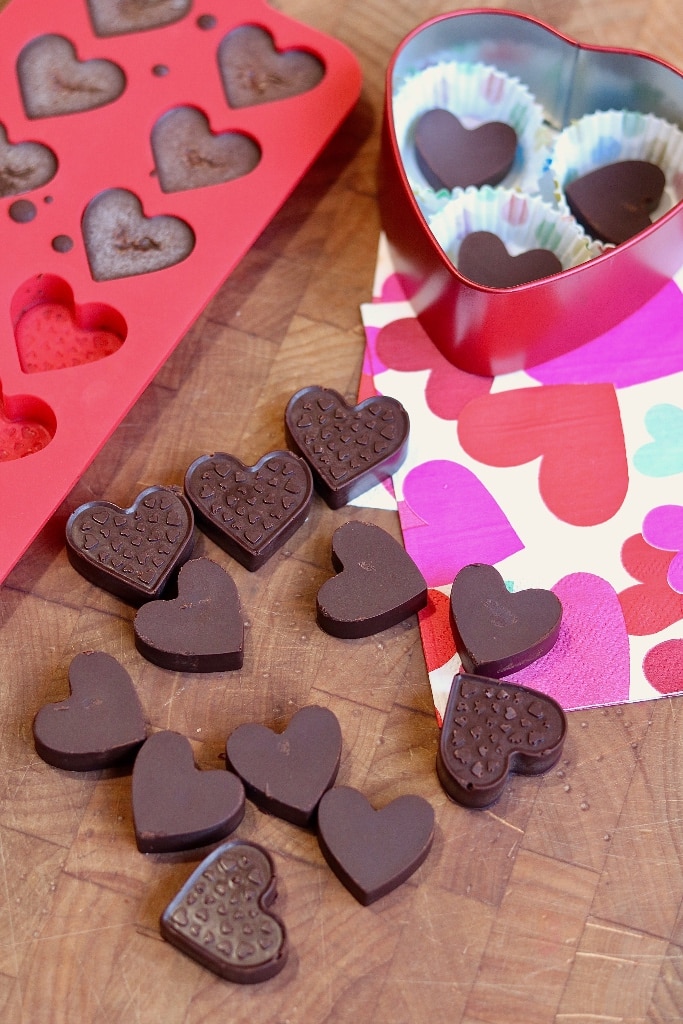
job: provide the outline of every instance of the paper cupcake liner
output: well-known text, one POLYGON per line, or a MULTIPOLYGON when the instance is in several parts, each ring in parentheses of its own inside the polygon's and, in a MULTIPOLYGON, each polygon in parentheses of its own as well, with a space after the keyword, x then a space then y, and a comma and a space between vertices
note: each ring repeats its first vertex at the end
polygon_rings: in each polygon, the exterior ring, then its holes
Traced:
POLYGON ((415 128, 420 115, 433 108, 446 109, 458 117, 465 127, 470 129, 491 121, 501 121, 513 127, 518 137, 517 153, 511 170, 501 183, 501 187, 513 188, 532 194, 538 191, 538 181, 549 155, 549 139, 541 107, 524 84, 487 64, 443 61, 425 68, 404 81, 393 97, 393 116, 399 150, 410 185, 425 216, 433 215, 451 198, 451 192, 447 190, 435 191, 425 179, 416 160, 414 142, 415 128))
POLYGON ((460 246, 465 237, 475 231, 491 231, 503 241, 511 256, 536 248, 548 249, 556 255, 564 270, 578 265, 601 254, 606 249, 602 244, 589 238, 571 215, 555 208, 538 196, 525 195, 514 190, 485 186, 480 189, 470 188, 462 190, 428 221, 433 234, 456 268, 460 246))

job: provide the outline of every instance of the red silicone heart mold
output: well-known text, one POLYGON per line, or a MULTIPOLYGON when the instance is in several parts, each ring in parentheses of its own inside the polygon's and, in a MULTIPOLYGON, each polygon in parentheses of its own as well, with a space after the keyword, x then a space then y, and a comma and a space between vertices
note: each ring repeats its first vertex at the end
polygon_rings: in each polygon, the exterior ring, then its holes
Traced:
POLYGON ((596 258, 548 278, 504 289, 476 285, 461 275, 435 240, 412 192, 397 140, 392 100, 398 85, 407 77, 442 59, 483 62, 524 83, 543 107, 548 122, 558 130, 592 111, 615 107, 652 114, 683 126, 683 74, 663 61, 640 52, 583 45, 529 16, 501 10, 472 10, 441 15, 419 26, 402 42, 392 58, 387 72, 380 183, 381 214, 398 272, 409 280, 411 301, 423 326, 442 353, 454 364, 472 373, 493 375, 535 365, 582 345, 610 328, 635 311, 663 287, 680 266, 683 243, 683 200, 630 240, 596 258))

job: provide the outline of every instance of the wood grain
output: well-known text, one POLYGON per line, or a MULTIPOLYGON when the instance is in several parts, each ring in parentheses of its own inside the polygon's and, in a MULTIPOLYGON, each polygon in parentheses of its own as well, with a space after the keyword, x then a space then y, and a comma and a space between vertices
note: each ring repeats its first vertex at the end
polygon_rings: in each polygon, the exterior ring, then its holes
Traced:
MULTIPOLYGON (((355 397, 364 343, 358 305, 370 298, 377 240, 376 169, 386 64, 405 32, 449 5, 417 0, 279 0, 276 7, 346 41, 363 63, 364 87, 359 105, 296 191, 194 326, 6 582, 0 600, 0 1020, 12 1024, 351 1024, 632 1024, 673 1024, 683 1019, 683 923, 682 706, 677 700, 573 713, 563 759, 546 778, 515 778, 495 808, 472 813, 448 801, 434 773, 437 731, 415 619, 366 640, 346 642, 324 635, 314 623, 315 592, 330 573, 330 537, 343 518, 366 518, 401 536, 394 513, 352 509, 334 513, 316 499, 309 520, 293 540, 257 574, 249 574, 203 538, 197 549, 231 567, 249 620, 244 669, 205 677, 166 672, 144 662, 134 651, 131 610, 73 573, 62 543, 66 516, 78 503, 97 497, 126 505, 148 484, 181 482, 185 468, 199 453, 224 448, 249 462, 284 443, 283 408, 294 389, 315 382, 355 397), (293 954, 283 973, 263 985, 243 988, 220 981, 159 938, 158 917, 199 857, 142 856, 135 847, 130 808, 130 775, 115 772, 65 773, 46 766, 34 752, 30 723, 42 704, 66 695, 68 662, 81 650, 95 648, 114 654, 129 669, 153 728, 174 728, 191 739, 201 768, 222 767, 226 735, 244 721, 282 728, 297 708, 315 702, 331 708, 340 719, 344 740, 339 782, 359 786, 378 807, 402 793, 420 792, 436 809, 437 831, 432 854, 407 884, 367 909, 359 906, 326 867, 313 835, 249 807, 238 833, 271 849, 279 876, 278 913, 286 920, 293 954)), ((680 11, 671 0, 520 0, 514 5, 585 41, 645 49, 683 66, 680 11)))

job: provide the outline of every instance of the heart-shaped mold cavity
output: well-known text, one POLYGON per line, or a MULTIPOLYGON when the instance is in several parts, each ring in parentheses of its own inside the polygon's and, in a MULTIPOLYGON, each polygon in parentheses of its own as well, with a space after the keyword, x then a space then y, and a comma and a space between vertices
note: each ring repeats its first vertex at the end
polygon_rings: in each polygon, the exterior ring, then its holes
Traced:
POLYGON ((213 134, 208 119, 202 111, 190 106, 174 108, 165 113, 154 125, 150 138, 160 185, 163 191, 169 193, 219 184, 244 176, 254 169, 261 159, 261 149, 254 140, 242 132, 230 131, 213 134))
POLYGON ((0 462, 13 461, 39 452, 49 444, 56 431, 56 418, 51 408, 40 398, 28 395, 4 396, 0 389, 0 462))
POLYGON ((36 142, 25 141, 11 144, 4 125, 0 122, 0 198, 22 194, 45 185, 54 177, 58 165, 56 156, 48 147, 36 142))
POLYGON ((33 40, 22 49, 17 62, 17 72, 23 103, 28 117, 32 119, 57 116, 92 110, 113 102, 123 93, 126 82, 124 71, 113 62, 103 59, 79 60, 74 46, 66 37, 47 33, 33 40))
POLYGON ((117 352, 127 336, 127 325, 121 314, 111 307, 101 303, 76 305, 72 289, 67 282, 56 276, 43 274, 25 283, 15 294, 12 305, 12 316, 16 344, 21 368, 26 373, 63 369, 96 361, 117 352))
POLYGON ((159 215, 149 218, 144 215, 141 203, 135 194, 124 189, 115 188, 104 191, 91 200, 83 215, 82 228, 86 251, 92 275, 95 281, 104 281, 158 271, 179 263, 191 253, 195 243, 194 232, 184 220, 168 215, 159 215))
POLYGON ((176 22, 187 16, 192 6, 192 0, 118 0, 114 3, 110 0, 87 0, 89 13, 95 34, 100 37, 108 37, 159 28, 176 22))
POLYGON ((218 63, 228 104, 233 108, 242 108, 297 96, 314 88, 323 78, 325 71, 322 61, 310 52, 298 49, 277 50, 272 34, 266 29, 256 25, 242 25, 229 32, 221 41, 218 51, 218 63))

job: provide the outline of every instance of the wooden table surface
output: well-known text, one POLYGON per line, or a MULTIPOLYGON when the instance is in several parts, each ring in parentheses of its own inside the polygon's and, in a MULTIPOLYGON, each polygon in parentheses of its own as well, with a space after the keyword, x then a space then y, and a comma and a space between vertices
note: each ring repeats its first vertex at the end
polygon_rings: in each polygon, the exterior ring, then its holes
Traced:
MULTIPOLYGON (((0 855, 0 1019, 7 1024, 210 1024, 226 1021, 254 1024, 408 1024, 446 1020, 451 1024, 670 1023, 683 1020, 683 748, 681 699, 572 713, 562 762, 544 778, 515 778, 492 810, 468 811, 447 800, 434 769, 438 733, 415 619, 365 640, 343 641, 325 635, 313 621, 316 590, 330 575, 330 537, 346 518, 371 520, 400 537, 395 513, 359 510, 332 511, 316 498, 310 517, 295 538, 258 573, 250 574, 201 536, 196 549, 231 567, 248 619, 245 664, 240 672, 199 676, 162 671, 140 658, 133 645, 132 609, 80 578, 67 563, 63 540, 66 514, 85 500, 104 498, 125 506, 148 484, 179 483, 188 464, 200 453, 223 448, 249 462, 284 443, 283 408, 299 386, 319 382, 354 398, 364 346, 358 305, 369 299, 379 230, 376 173, 384 72, 392 50, 415 24, 450 7, 423 0, 280 0, 281 10, 345 41, 357 54, 364 73, 364 90, 356 111, 175 352, 5 583, 0 598, 0 855), (69 661, 87 648, 108 651, 127 666, 154 729, 174 729, 191 739, 201 768, 221 768, 226 735, 246 720, 282 729, 299 707, 316 702, 336 712, 344 735, 339 782, 359 787, 378 808, 403 793, 419 793, 432 803, 438 823, 432 853, 409 882, 367 909, 360 906, 325 865, 314 834, 263 814, 249 803, 238 836, 261 843, 273 853, 279 877, 278 911, 288 926, 292 954, 283 972, 266 984, 240 987, 218 979, 160 939, 158 916, 200 859, 139 854, 133 838, 129 773, 64 773, 45 764, 34 752, 31 720, 42 704, 66 696, 69 661)), ((582 41, 641 48, 683 66, 680 6, 666 0, 522 0, 509 6, 534 14, 582 41)))

